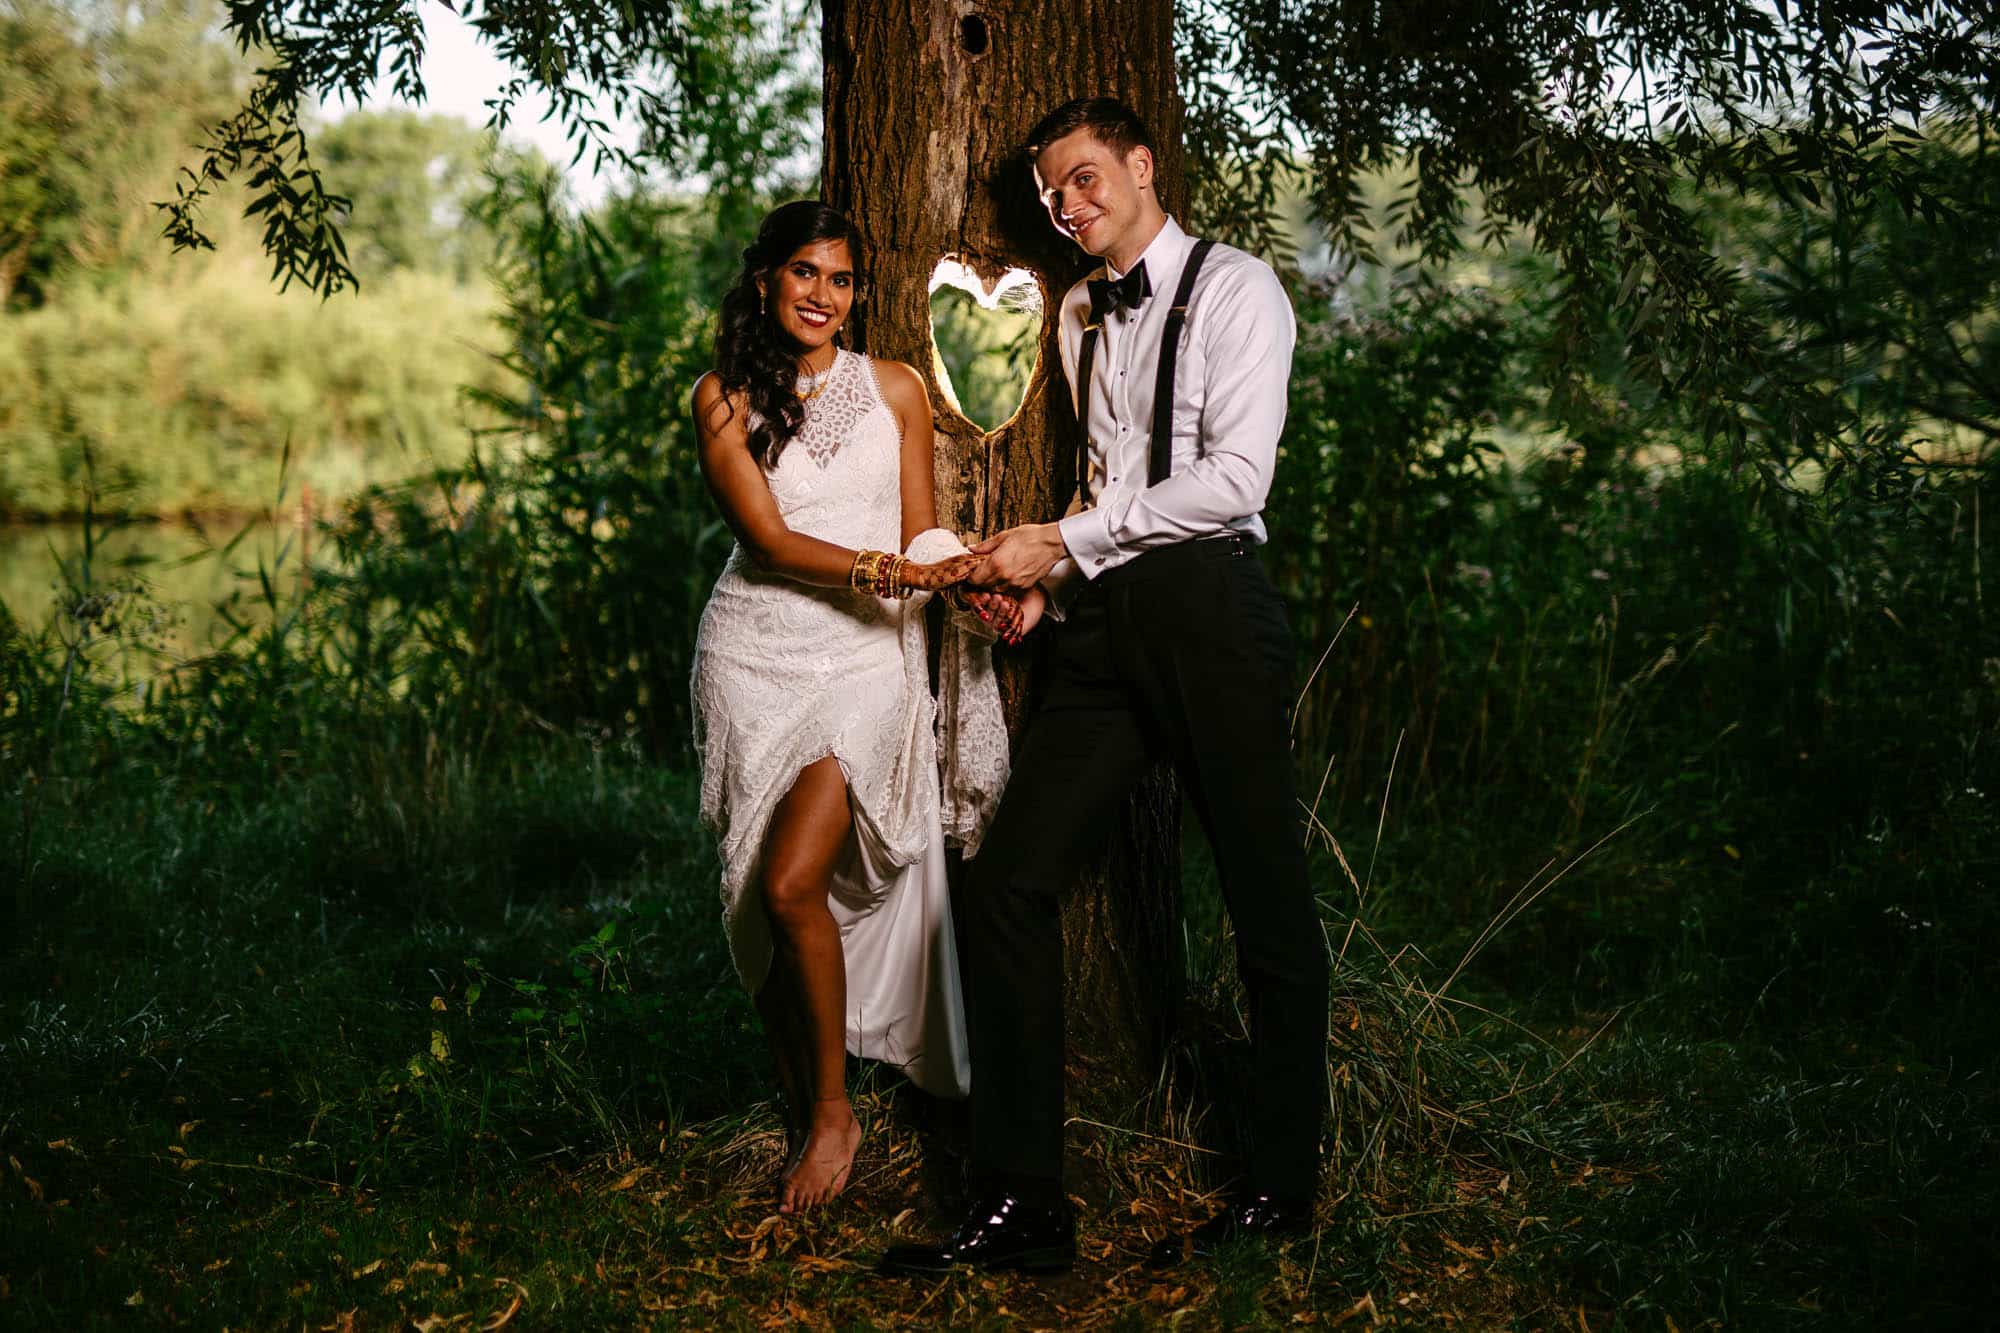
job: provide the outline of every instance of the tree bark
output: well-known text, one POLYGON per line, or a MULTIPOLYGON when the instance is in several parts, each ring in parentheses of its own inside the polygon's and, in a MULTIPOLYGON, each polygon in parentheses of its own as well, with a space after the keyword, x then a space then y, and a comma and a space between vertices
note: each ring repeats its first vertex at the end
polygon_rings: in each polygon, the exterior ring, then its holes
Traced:
MULTIPOLYGON (((1062 294, 1096 263, 1054 231, 1038 200, 1021 144, 1040 115, 1074 96, 1118 95, 1147 121, 1159 144, 1160 189, 1169 212, 1185 211, 1181 106, 1174 79, 1171 0, 824 0, 825 160, 823 198, 855 221, 867 249, 864 293, 850 324, 856 347, 916 367, 928 386, 936 430, 940 522, 970 536, 1059 516, 1071 497, 1077 425, 1057 346, 1055 313, 1062 294), (991 283, 1013 268, 1034 274, 1045 311, 1037 362, 1019 412, 989 433, 957 412, 937 382, 929 311, 930 277, 944 258, 953 257, 991 283)), ((1106 850, 1086 867, 1066 897, 1064 920, 1071 1095, 1084 1106, 1111 1106, 1153 1082, 1180 994, 1179 795, 1169 772, 1150 774, 1126 806, 1106 850)), ((1003 690, 1016 737, 1024 720, 1036 652, 1001 653, 1003 690)))

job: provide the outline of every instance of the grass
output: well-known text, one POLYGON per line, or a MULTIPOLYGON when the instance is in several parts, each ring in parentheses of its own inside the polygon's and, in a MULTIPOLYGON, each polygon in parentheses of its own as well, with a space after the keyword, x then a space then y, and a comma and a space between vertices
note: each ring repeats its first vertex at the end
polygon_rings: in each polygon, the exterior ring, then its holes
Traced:
MULTIPOLYGON (((1971 1323, 1983 1306, 2000 1110, 1990 1079, 1999 843, 1989 629, 1978 584, 1899 572, 1963 566, 1964 525, 1856 517, 1835 589, 1866 584, 1896 615, 1825 598, 1772 548, 1729 554, 1754 524, 1712 474, 1646 493, 1592 492, 1617 568, 1608 588, 1579 573, 1602 558, 1547 539, 1566 513, 1495 509, 1492 593, 1466 588, 1435 617, 1436 682, 1384 682, 1381 706, 1429 710, 1437 754, 1489 717, 1497 740, 1448 764, 1365 712, 1385 743, 1313 764, 1315 882, 1336 967, 1318 1234, 1283 1254, 1247 1249, 1163 1278, 1138 1263, 1153 1239, 1208 1213, 1224 1180, 1243 1065, 1243 1008, 1210 861, 1191 820, 1185 874, 1190 981, 1182 1041, 1148 1102, 1069 1127, 1083 1259, 1071 1277, 882 1284, 867 1270, 884 1245, 943 1225, 960 1204, 964 1119, 873 1069, 855 1079, 869 1135, 847 1200, 810 1219, 771 1215, 781 1140, 762 1043, 719 931, 715 865, 682 756, 641 753, 642 729, 551 720, 499 686, 477 701, 421 680, 422 652, 337 655, 345 586, 280 579, 256 631, 137 703, 108 642, 74 614, 33 639, 0 618, 0 866, 20 875, 19 931, 0 1004, 0 1323, 61 1328, 139 1321, 237 1327, 936 1325, 1499 1328, 1932 1327, 1971 1323), (1517 669, 1501 653, 1524 606, 1538 617, 1517 669), (1771 586, 1798 614, 1774 640, 1771 586)), ((464 645, 443 615, 427 652, 447 660, 464 645)))
MULTIPOLYGON (((770 1185, 782 1143, 751 1011, 730 972, 715 915, 713 866, 684 775, 572 743, 537 762, 432 784, 423 821, 398 821, 418 793, 376 789, 360 800, 333 774, 191 802, 172 789, 67 812, 44 875, 71 898, 9 989, 0 1074, 25 1093, 0 1123, 10 1174, 0 1225, 8 1322, 25 1326, 92 1324, 142 1311, 155 1320, 246 1325, 493 1318, 520 1297, 533 1324, 700 1320, 745 1327, 798 1306, 831 1323, 1148 1318, 1185 1308, 1234 1323, 1389 1297, 1420 1271, 1398 1250, 1415 1232, 1385 1225, 1357 1195, 1332 1203, 1320 1248, 1276 1259, 1245 1252, 1209 1272, 1159 1280, 1137 1266, 1151 1237, 1212 1207, 1215 1183, 1204 1154, 1169 1140, 1206 1131, 1169 1106, 1128 1126, 1074 1125, 1086 1263, 1054 1283, 964 1278, 926 1287, 876 1283, 866 1266, 889 1240, 939 1225, 959 1206, 957 1118, 873 1070, 857 1083, 871 1135, 848 1203, 801 1222, 771 1217, 770 1185)), ((1368 1188, 1403 1197, 1435 1188, 1393 1162, 1368 1188)))
MULTIPOLYGON (((782 1143, 752 1012, 730 972, 713 901, 714 868, 685 773, 573 740, 505 762, 397 775, 299 771, 272 785, 112 787, 50 813, 42 884, 66 898, 13 971, 0 1017, 0 1080, 15 1090, 0 1118, 0 1312, 11 1327, 79 1327, 125 1321, 240 1326, 520 1326, 825 1324, 1258 1327, 1308 1323, 1419 1327, 1934 1326, 1971 1307, 1989 1231, 1975 1221, 1992 1195, 1994 1101, 1978 1075, 1934 1066, 1860 1023, 1746 1023, 1717 1032, 1685 998, 1716 978, 1647 979, 1613 1016, 1508 995, 1473 962, 1464 1003, 1431 999, 1444 967, 1359 926, 1336 985, 1329 1170, 1316 1242, 1274 1256, 1251 1248, 1164 1278, 1139 1266, 1149 1239, 1203 1215, 1216 1195, 1216 1111, 1172 1085, 1126 1123, 1071 1125, 1084 1261, 1070 1278, 881 1283, 867 1269, 884 1244, 940 1225, 957 1205, 962 1124, 879 1070, 856 1076, 869 1136, 849 1199, 815 1218, 773 1217, 769 1189, 782 1143)), ((1196 835, 1187 858, 1197 973, 1186 1058, 1226 1073, 1239 1023, 1208 861, 1196 835)), ((1422 891, 1398 877, 1418 826, 1381 849, 1374 891, 1392 904, 1422 891)), ((1318 867, 1337 944, 1354 884, 1325 856, 1318 867)))

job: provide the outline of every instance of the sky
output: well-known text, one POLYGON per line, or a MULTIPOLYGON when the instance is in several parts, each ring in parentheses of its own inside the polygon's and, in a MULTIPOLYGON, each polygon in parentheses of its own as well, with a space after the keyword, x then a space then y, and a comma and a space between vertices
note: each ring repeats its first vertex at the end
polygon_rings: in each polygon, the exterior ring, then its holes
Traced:
MULTIPOLYGON (((444 5, 428 0, 418 6, 425 25, 426 50, 421 69, 428 96, 423 104, 414 104, 395 96, 386 77, 373 86, 363 107, 373 110, 407 108, 452 116, 483 126, 491 115, 484 102, 496 93, 510 75, 510 69, 479 42, 473 29, 444 5)), ((572 151, 557 120, 543 120, 550 107, 547 99, 531 88, 518 99, 510 116, 506 138, 536 146, 552 163, 567 164, 572 151)), ((613 181, 593 174, 588 154, 567 172, 579 200, 587 205, 599 201, 613 181)), ((636 144, 636 131, 628 124, 614 124, 612 139, 628 149, 636 144)), ((330 102, 321 106, 328 119, 336 119, 357 108, 330 102)))

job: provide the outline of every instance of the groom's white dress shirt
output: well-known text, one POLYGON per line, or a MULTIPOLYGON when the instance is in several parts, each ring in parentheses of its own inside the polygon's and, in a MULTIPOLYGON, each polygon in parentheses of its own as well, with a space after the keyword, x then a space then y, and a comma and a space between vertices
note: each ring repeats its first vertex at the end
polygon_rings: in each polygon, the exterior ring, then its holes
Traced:
MULTIPOLYGON (((1059 604, 1077 572, 1092 579, 1155 546, 1234 533, 1261 544, 1267 536, 1260 515, 1270 488, 1283 423, 1295 330, 1294 315, 1281 285, 1267 263, 1222 243, 1212 247, 1196 279, 1176 365, 1170 475, 1157 486, 1147 486, 1158 359, 1164 328, 1193 239, 1170 217, 1143 254, 1151 295, 1135 309, 1117 308, 1106 315, 1094 357, 1087 432, 1092 504, 1061 519, 1060 530, 1069 555, 1052 570, 1047 583, 1059 604)), ((1090 304, 1086 278, 1066 293, 1060 314, 1059 339, 1066 381, 1073 389, 1090 304)), ((1124 277, 1106 263, 1109 278, 1124 277)))

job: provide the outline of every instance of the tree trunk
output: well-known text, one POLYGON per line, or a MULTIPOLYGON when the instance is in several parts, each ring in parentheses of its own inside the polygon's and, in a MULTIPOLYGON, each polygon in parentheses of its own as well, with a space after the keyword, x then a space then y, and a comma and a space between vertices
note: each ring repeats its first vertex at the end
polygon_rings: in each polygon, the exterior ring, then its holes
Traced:
MULTIPOLYGON (((1174 80, 1170 0, 824 0, 825 200, 853 218, 868 248, 866 284, 851 325, 857 347, 916 367, 928 386, 936 428, 940 522, 969 536, 1059 516, 1070 498, 1077 431, 1056 341, 1056 303, 1094 263, 1054 230, 1038 202, 1021 144, 1041 114, 1074 96, 1114 94, 1138 110, 1159 140, 1160 189, 1169 212, 1183 212, 1182 108, 1174 80), (949 256, 992 282, 1011 269, 1028 270, 1039 283, 1045 314, 1037 363, 1019 412, 987 434, 953 407, 937 382, 929 310, 931 274, 949 256)), ((1178 1001, 1182 974, 1179 953, 1179 795, 1165 770, 1150 775, 1126 807, 1107 849, 1087 866, 1066 900, 1064 924, 1072 1096, 1102 1108, 1152 1083, 1178 1001)), ((1019 736, 1035 653, 1001 653, 1009 722, 1019 736)))

